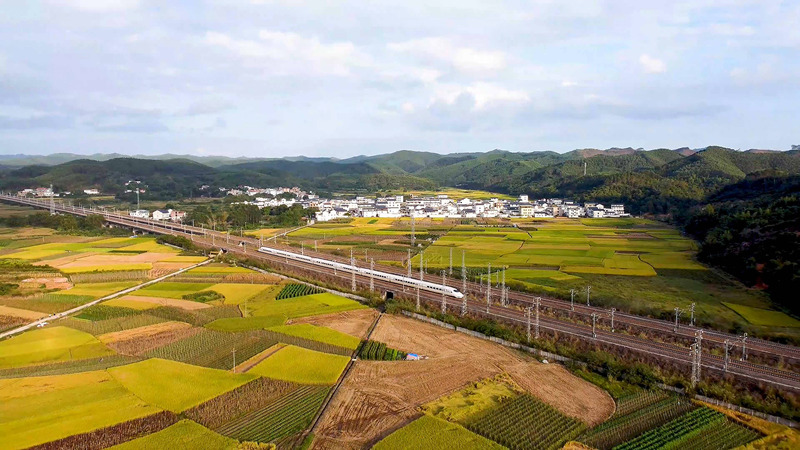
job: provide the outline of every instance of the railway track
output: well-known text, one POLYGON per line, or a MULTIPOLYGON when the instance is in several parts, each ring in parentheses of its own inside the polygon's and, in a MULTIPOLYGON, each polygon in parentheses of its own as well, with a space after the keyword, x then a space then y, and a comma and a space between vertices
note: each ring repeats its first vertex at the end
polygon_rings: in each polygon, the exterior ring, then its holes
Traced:
MULTIPOLYGON (((59 205, 54 205, 53 209, 58 212, 80 215, 101 214, 111 223, 161 234, 168 234, 187 237, 199 245, 224 249, 229 252, 276 264, 286 264, 302 270, 324 274, 339 280, 344 284, 352 281, 352 274, 260 252, 256 249, 264 243, 260 240, 242 236, 234 237, 221 232, 183 225, 151 221, 106 211, 59 205)), ((688 347, 661 342, 621 333, 615 333, 597 326, 594 335, 590 326, 543 315, 540 319, 540 328, 677 362, 687 365, 691 365, 688 347)), ((724 358, 708 353, 703 353, 702 369, 726 373, 752 381, 764 382, 790 389, 800 391, 800 373, 743 361, 729 360, 726 371, 724 358)), ((754 339, 748 342, 748 351, 762 351, 788 358, 799 358, 800 352, 798 348, 754 339)), ((489 315, 501 320, 526 326, 528 320, 521 309, 490 304, 489 315)), ((645 318, 618 312, 614 319, 620 323, 636 323, 656 329, 672 331, 672 323, 661 320, 645 318)), ((416 295, 416 290, 403 284, 374 278, 373 283, 377 288, 397 292, 403 292, 408 296, 416 295)), ((562 300, 542 297, 542 307, 570 311, 570 303, 562 300)), ((467 298, 467 311, 486 316, 487 310, 485 301, 467 298)), ((47 209, 52 207, 49 203, 0 195, 0 199, 47 209)), ((531 305, 536 296, 515 292, 509 294, 509 299, 521 306, 531 305)), ((715 342, 736 337, 725 333, 704 329, 704 340, 715 342)), ((420 299, 430 303, 440 304, 442 300, 440 294, 420 290, 420 299)), ((599 308, 575 305, 575 313, 588 315, 608 312, 599 308)), ((350 262, 324 253, 306 251, 309 256, 322 257, 344 263, 350 262)), ((446 307, 461 309, 461 300, 445 298, 446 307)), ((376 270, 383 270, 401 275, 407 275, 396 267, 376 266, 376 270)), ((356 275, 358 285, 368 286, 370 281, 368 276, 356 275)), ((694 332, 701 328, 685 327, 682 336, 693 338, 694 332)), ((479 292, 477 283, 468 282, 467 290, 471 293, 479 292)), ((447 285, 461 287, 461 279, 446 279, 447 285)), ((297 252, 296 248, 280 245, 276 242, 272 247, 297 252)), ((442 282, 429 275, 427 281, 442 282)))

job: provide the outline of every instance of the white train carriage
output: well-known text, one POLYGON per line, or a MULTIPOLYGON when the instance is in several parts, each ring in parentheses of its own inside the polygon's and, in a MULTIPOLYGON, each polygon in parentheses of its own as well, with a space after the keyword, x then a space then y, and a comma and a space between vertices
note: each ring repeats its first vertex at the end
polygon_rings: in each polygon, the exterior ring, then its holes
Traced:
POLYGON ((443 293, 448 296, 461 299, 465 296, 458 289, 440 284, 428 282, 391 273, 383 272, 340 263, 325 259, 317 258, 277 249, 266 247, 260 247, 260 252, 321 266, 332 268, 347 272, 355 272, 362 275, 368 276, 371 274, 376 278, 395 282, 437 293, 443 293))

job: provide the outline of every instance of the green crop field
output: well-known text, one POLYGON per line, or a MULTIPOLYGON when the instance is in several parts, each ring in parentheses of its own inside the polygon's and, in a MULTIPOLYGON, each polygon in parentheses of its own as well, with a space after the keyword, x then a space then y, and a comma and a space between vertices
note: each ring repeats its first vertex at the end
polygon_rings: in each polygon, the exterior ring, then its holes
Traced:
POLYGON ((319 352, 290 345, 281 349, 251 369, 248 373, 260 375, 270 378, 304 384, 331 384, 335 383, 349 361, 348 357, 319 352))
POLYGON ((235 450, 238 446, 238 442, 214 432, 190 420, 184 419, 161 431, 110 448, 116 450, 161 450, 166 448, 181 449, 235 450))
POLYGON ((107 369, 114 379, 139 398, 152 405, 178 413, 257 378, 251 374, 234 374, 226 371, 194 366, 177 362, 153 358, 133 364, 107 369))
POLYGON ((0 342, 0 368, 8 368, 61 361, 69 361, 99 357, 114 354, 114 352, 90 334, 63 326, 52 327, 33 330, 0 342))
POLYGON ((461 450, 504 449, 505 447, 474 433, 460 426, 435 417, 425 415, 393 433, 376 444, 372 449, 377 450, 426 449, 461 450))
POLYGON ((277 339, 266 331, 252 331, 240 333, 228 333, 204 329, 199 333, 150 351, 146 355, 150 357, 168 359, 216 369, 231 369, 233 365, 233 351, 237 351, 237 361, 241 362, 259 353, 277 343, 277 339))
POLYGON ((514 398, 520 394, 503 376, 480 381, 454 393, 423 405, 422 410, 427 414, 450 421, 464 424, 479 417, 483 413, 499 406, 501 402, 514 398))
POLYGON ((181 299, 185 295, 209 289, 214 284, 210 283, 189 283, 177 282, 164 281, 151 285, 145 287, 132 293, 133 295, 159 297, 166 298, 181 299))
POLYGON ((329 328, 307 324, 294 324, 292 325, 284 325, 266 328, 267 330, 288 335, 295 336, 351 349, 357 349, 361 339, 329 328))
POLYGON ((285 395, 280 397, 264 407, 248 413, 229 422, 216 430, 220 433, 242 441, 273 442, 302 431, 308 426, 327 395, 329 388, 324 386, 303 386, 285 395))
POLYGON ((105 371, 97 371, 65 375, 0 380, 0 449, 20 449, 146 416, 161 411, 158 407, 149 404, 126 389, 105 371))
POLYGON ((229 266, 205 265, 205 266, 198 267, 190 270, 185 273, 190 274, 221 274, 244 273, 257 273, 249 269, 242 267, 234 266, 229 266))
POLYGON ((130 264, 115 264, 91 266, 74 267, 61 269, 62 272, 68 274, 74 274, 96 272, 123 271, 144 270, 148 270, 152 269, 152 263, 132 263, 130 264))
POLYGON ((245 301, 250 299, 271 287, 271 285, 255 284, 220 283, 211 286, 207 290, 212 290, 221 294, 225 297, 224 303, 227 305, 237 305, 245 301))
POLYGON ((467 422, 466 426, 470 430, 512 449, 553 449, 560 448, 566 442, 573 439, 585 429, 585 425, 576 419, 565 416, 549 405, 528 394, 523 394, 511 399, 501 402, 499 406, 490 410, 467 422))
POLYGON ((738 304, 723 302, 723 304, 740 315, 746 320, 754 325, 778 327, 791 327, 795 328, 800 327, 800 321, 780 311, 768 310, 760 308, 756 308, 738 304))
POLYGON ((322 293, 279 300, 265 300, 261 301, 257 298, 253 301, 248 303, 248 308, 247 315, 256 316, 280 316, 286 318, 296 318, 366 308, 366 306, 352 300, 329 293, 322 293))
POLYGON ((79 283, 70 289, 61 292, 65 294, 74 295, 82 295, 91 296, 95 298, 99 298, 131 287, 140 283, 136 281, 116 281, 112 282, 90 283, 79 283))

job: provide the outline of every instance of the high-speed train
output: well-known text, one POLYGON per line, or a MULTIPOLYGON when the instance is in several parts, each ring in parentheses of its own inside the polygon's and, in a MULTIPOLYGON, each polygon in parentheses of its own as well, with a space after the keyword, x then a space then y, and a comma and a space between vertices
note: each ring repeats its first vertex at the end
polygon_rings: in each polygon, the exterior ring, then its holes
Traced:
POLYGON ((295 253, 266 247, 261 247, 258 251, 260 252, 317 265, 332 268, 346 272, 353 272, 354 269, 357 274, 368 276, 371 274, 376 278, 396 282, 415 287, 425 290, 442 294, 456 298, 462 298, 465 296, 457 289, 443 285, 420 280, 403 276, 340 263, 324 259, 316 258, 295 253))

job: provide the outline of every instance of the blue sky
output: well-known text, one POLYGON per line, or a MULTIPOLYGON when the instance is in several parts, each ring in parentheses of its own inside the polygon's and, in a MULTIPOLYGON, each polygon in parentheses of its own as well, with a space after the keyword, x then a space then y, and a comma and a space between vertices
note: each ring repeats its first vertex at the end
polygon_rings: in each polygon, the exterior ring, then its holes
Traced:
POLYGON ((222 0, 196 1, 100 0, 0 1, 0 153, 115 152, 134 154, 175 153, 240 156, 349 156, 409 149, 439 152, 484 151, 499 148, 514 151, 552 150, 562 152, 577 148, 638 147, 648 148, 719 145, 732 147, 786 149, 800 141, 800 2, 775 0, 607 1, 595 0, 549 1, 382 1, 222 0))

